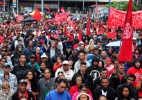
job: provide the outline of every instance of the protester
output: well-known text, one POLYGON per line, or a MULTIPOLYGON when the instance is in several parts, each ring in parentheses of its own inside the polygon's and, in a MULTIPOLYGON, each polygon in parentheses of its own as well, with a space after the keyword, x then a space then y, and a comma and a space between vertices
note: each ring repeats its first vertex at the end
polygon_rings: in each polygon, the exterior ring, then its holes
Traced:
POLYGON ((11 73, 10 72, 10 65, 7 63, 6 62, 3 66, 4 70, 4 74, 0 74, 0 86, 2 90, 2 83, 5 82, 9 82, 10 88, 11 89, 15 91, 16 93, 17 89, 17 79, 15 75, 11 73))
POLYGON ((46 97, 45 100, 57 100, 61 99, 62 100, 62 99, 67 100, 71 100, 71 96, 69 94, 65 89, 66 89, 68 84, 66 79, 60 79, 57 81, 56 88, 56 89, 49 92, 46 97))
POLYGON ((51 77, 51 73, 50 69, 46 69, 48 68, 44 69, 44 77, 39 80, 38 83, 38 90, 39 88, 38 92, 39 90, 38 100, 45 100, 46 95, 52 90, 55 88, 55 82, 51 77))
POLYGON ((30 99, 34 100, 35 100, 35 99, 32 93, 30 92, 26 89, 27 85, 27 84, 26 80, 22 79, 19 81, 18 87, 18 91, 15 92, 12 97, 12 100, 20 100, 21 95, 22 96, 25 96, 28 100, 32 100, 30 99))
POLYGON ((11 88, 10 90, 10 86, 8 82, 3 82, 2 85, 2 90, 0 90, 0 100, 12 100, 12 95, 13 97, 14 92, 11 88))
POLYGON ((114 100, 116 98, 116 94, 117 95, 115 90, 109 86, 109 79, 108 78, 105 78, 101 79, 101 86, 95 89, 93 93, 93 100, 99 100, 99 96, 103 95, 106 96, 107 99, 110 100, 114 100))

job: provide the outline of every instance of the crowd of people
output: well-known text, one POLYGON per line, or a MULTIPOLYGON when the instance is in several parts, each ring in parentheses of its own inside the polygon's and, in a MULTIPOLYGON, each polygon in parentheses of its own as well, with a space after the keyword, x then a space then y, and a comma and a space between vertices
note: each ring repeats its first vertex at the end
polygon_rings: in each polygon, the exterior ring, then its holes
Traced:
POLYGON ((24 22, 16 21, 14 18, 9 20, 9 19, 2 18, 3 20, 0 26, 0 100, 142 100, 142 45, 142 29, 135 29, 133 34, 133 56, 132 54, 133 60, 131 61, 127 61, 123 63, 119 63, 117 59, 119 54, 120 48, 119 46, 107 46, 108 43, 115 41, 121 41, 121 37, 123 32, 123 28, 119 27, 112 29, 108 29, 107 21, 104 16, 98 19, 92 18, 90 22, 90 26, 91 33, 88 37, 86 29, 87 23, 87 17, 76 19, 72 19, 76 25, 73 27, 66 22, 64 23, 58 24, 55 22, 47 22, 46 20, 38 21, 32 21, 24 22), (80 29, 82 32, 81 42, 79 33, 80 29))

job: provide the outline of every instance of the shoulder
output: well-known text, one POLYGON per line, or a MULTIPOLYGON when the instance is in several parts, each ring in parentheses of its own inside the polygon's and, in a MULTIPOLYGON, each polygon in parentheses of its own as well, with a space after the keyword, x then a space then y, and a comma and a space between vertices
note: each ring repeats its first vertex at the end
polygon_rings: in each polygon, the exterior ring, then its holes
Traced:
POLYGON ((38 82, 39 83, 43 83, 44 79, 45 78, 41 78, 38 82))

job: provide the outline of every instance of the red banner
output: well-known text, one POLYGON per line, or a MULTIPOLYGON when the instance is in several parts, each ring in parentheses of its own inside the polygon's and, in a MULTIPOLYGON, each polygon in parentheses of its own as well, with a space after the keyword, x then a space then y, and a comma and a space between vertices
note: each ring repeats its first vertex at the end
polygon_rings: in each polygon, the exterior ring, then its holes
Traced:
MULTIPOLYGON (((121 11, 114 8, 110 7, 110 11, 108 19, 108 23, 109 27, 120 26, 124 26, 125 19, 126 17, 126 12, 125 11, 121 11)), ((140 11, 138 12, 133 12, 132 17, 132 21, 134 29, 135 28, 142 28, 142 12, 140 11)))

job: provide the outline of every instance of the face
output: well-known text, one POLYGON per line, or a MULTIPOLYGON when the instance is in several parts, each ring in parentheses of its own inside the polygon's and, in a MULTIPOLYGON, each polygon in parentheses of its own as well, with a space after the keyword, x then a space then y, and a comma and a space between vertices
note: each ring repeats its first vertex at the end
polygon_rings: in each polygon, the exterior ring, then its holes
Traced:
POLYGON ((67 71, 69 70, 69 65, 67 64, 63 64, 63 68, 66 72, 67 71))
POLYGON ((35 58, 30 58, 31 63, 32 62, 35 62, 35 58))
POLYGON ((80 50, 84 50, 84 45, 83 44, 79 46, 80 50))
POLYGON ((57 63, 63 62, 62 61, 58 56, 57 58, 57 63))
POLYGON ((27 88, 26 90, 27 86, 27 84, 23 83, 24 84, 19 84, 18 87, 19 87, 19 91, 23 92, 22 93, 26 92, 27 88))
POLYGON ((5 64, 6 60, 4 59, 1 60, 1 65, 5 64))
POLYGON ((79 59, 82 60, 86 59, 85 58, 85 54, 84 53, 80 53, 79 55, 79 59))
POLYGON ((38 46, 36 49, 36 53, 39 54, 40 52, 40 48, 38 46))
POLYGON ((123 66, 119 66, 118 69, 118 73, 123 74, 125 70, 125 67, 123 66))
POLYGON ((101 54, 102 57, 106 57, 107 55, 106 51, 102 51, 101 54))
POLYGON ((135 81, 134 78, 130 77, 128 77, 127 82, 128 85, 132 85, 135 81))
POLYGON ((103 79, 101 85, 102 83, 103 88, 108 88, 109 84, 109 83, 108 79, 103 79))
POLYGON ((94 50, 94 54, 97 55, 99 54, 99 50, 94 50))
POLYGON ((2 89, 4 92, 4 93, 8 94, 9 90, 9 87, 2 87, 2 89))
POLYGON ((140 62, 138 60, 135 64, 136 68, 139 68, 140 66, 140 62))
POLYGON ((85 66, 87 65, 81 65, 80 68, 81 73, 82 72, 86 72, 87 67, 85 66))
POLYGON ((128 88, 124 88, 122 92, 122 94, 125 98, 126 97, 129 95, 129 89, 128 88))
POLYGON ((61 82, 60 84, 57 84, 57 90, 59 93, 63 93, 66 89, 67 86, 66 83, 61 82))
POLYGON ((20 60, 19 58, 20 62, 25 62, 26 60, 26 59, 25 55, 21 55, 20 60))
POLYGON ((41 69, 45 69, 46 67, 45 63, 41 63, 40 66, 41 69))
POLYGON ((33 46, 33 42, 30 41, 29 44, 30 48, 31 47, 33 46))
POLYGON ((51 75, 52 74, 48 71, 50 70, 46 70, 44 73, 44 77, 47 79, 49 79, 51 75))
POLYGON ((83 94, 80 96, 80 100, 88 100, 87 97, 87 95, 83 94))
POLYGON ((23 99, 19 99, 22 100, 28 100, 25 98, 21 98, 23 99))
POLYGON ((26 76, 29 80, 33 79, 33 73, 32 72, 28 72, 26 76))
POLYGON ((98 65, 101 69, 103 66, 102 62, 99 62, 98 65))
POLYGON ((18 49, 20 51, 22 51, 22 46, 19 46, 18 49))
POLYGON ((71 60, 69 60, 69 65, 72 66, 73 65, 73 61, 71 60))
POLYGON ((5 73, 9 73, 10 69, 9 65, 8 67, 7 65, 5 68, 4 66, 4 71, 5 73))
POLYGON ((102 71, 101 74, 102 79, 103 78, 107 78, 108 74, 107 69, 106 71, 102 71))
POLYGON ((59 73, 58 76, 58 77, 62 78, 66 78, 65 77, 63 73, 59 73))
POLYGON ((82 78, 81 77, 77 77, 76 79, 76 83, 77 85, 81 85, 82 81, 82 78))

